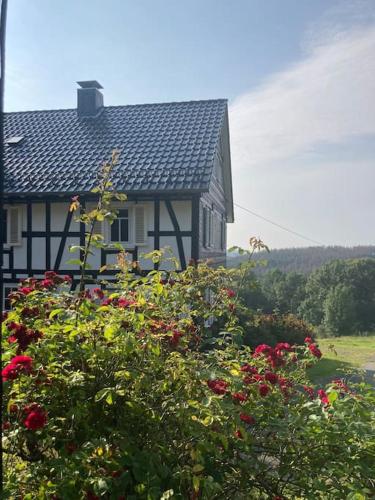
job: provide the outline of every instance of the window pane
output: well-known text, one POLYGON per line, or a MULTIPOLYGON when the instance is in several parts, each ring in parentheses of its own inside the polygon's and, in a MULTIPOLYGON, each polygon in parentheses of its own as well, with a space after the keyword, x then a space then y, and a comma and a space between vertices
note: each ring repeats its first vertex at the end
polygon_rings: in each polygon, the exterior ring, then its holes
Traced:
POLYGON ((124 219, 120 219, 120 227, 121 231, 120 232, 121 236, 121 240, 119 240, 125 242, 129 241, 129 223, 128 219, 122 218, 124 219))
POLYGON ((119 240, 119 220, 117 219, 112 223, 111 228, 111 241, 118 242, 119 240))
POLYGON ((118 217, 121 218, 128 218, 128 209, 122 209, 118 211, 118 217))

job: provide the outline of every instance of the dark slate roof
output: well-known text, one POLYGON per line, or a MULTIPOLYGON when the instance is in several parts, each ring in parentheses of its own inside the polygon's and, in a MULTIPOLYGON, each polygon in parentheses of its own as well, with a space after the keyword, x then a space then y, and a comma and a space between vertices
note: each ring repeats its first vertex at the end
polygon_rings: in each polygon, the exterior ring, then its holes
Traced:
POLYGON ((88 192, 95 186, 98 167, 109 158, 113 149, 120 149, 120 162, 115 168, 113 179, 116 190, 126 191, 207 190, 213 169, 214 155, 226 114, 227 101, 214 100, 105 107, 99 117, 92 119, 78 118, 76 109, 6 113, 4 139, 16 136, 23 136, 23 140, 17 144, 5 145, 5 190, 7 194, 32 193, 65 193, 88 192))

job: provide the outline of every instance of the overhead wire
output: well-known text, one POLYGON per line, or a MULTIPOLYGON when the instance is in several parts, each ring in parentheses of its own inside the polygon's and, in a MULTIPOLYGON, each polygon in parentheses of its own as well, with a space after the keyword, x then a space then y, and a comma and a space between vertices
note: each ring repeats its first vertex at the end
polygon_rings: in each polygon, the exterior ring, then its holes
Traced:
POLYGON ((242 206, 237 203, 234 203, 235 206, 249 213, 254 216, 287 232, 303 239, 312 243, 317 244, 320 246, 328 246, 323 243, 316 240, 308 237, 298 232, 288 228, 282 225, 251 210, 246 207, 242 206))

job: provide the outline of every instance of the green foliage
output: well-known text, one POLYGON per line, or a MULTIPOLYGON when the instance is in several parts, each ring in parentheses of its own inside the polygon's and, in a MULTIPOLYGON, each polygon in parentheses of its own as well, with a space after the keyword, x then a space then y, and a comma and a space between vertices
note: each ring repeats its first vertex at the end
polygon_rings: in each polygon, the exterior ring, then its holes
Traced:
POLYGON ((244 344, 249 346, 254 347, 260 343, 266 343, 273 346, 280 342, 287 342, 292 344, 303 345, 305 337, 314 337, 314 333, 310 326, 302 320, 291 314, 254 314, 247 312, 241 314, 241 324, 244 329, 244 344))
POLYGON ((244 302, 249 308, 261 311, 268 314, 276 312, 283 315, 291 313, 315 326, 321 335, 347 335, 375 330, 375 259, 364 259, 359 260, 336 261, 329 263, 307 276, 296 272, 285 273, 277 269, 272 269, 261 275, 257 275, 256 261, 252 261, 253 269, 246 276, 239 293, 244 302))
POLYGON ((330 289, 323 304, 324 318, 324 326, 327 332, 334 336, 338 336, 342 332, 349 334, 355 331, 356 326, 355 324, 356 316, 354 292, 352 288, 344 284, 340 284, 335 287, 330 289))
POLYGON ((236 311, 241 308, 231 286, 242 277, 224 269, 212 269, 204 264, 193 266, 180 273, 153 272, 144 277, 137 277, 124 257, 120 257, 117 291, 110 293, 98 289, 82 297, 64 289, 64 280, 50 272, 43 281, 29 279, 11 297, 13 308, 3 324, 4 396, 3 414, 5 473, 3 498, 22 499, 168 499, 228 499, 307 498, 305 499, 371 498, 375 450, 374 435, 374 395, 366 385, 348 388, 341 382, 335 382, 319 392, 306 386, 306 367, 316 361, 309 346, 293 347, 285 343, 272 347, 263 344, 254 351, 241 345, 236 311), (211 335, 216 323, 223 327, 216 338, 211 335), (30 357, 22 362, 14 360, 17 354, 30 357))
POLYGON ((375 329, 375 260, 370 259, 347 261, 337 261, 326 265, 316 271, 309 276, 306 285, 306 299, 301 303, 299 311, 302 317, 316 326, 325 325, 331 331, 337 335, 349 334, 354 331, 359 332, 371 331, 375 329))

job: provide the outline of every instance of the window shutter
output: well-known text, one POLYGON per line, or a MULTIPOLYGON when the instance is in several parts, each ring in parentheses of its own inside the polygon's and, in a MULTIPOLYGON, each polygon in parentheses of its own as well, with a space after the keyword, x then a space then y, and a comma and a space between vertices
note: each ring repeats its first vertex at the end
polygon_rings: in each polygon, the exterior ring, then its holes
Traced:
POLYGON ((140 205, 135 205, 134 208, 135 235, 135 245, 146 245, 146 230, 145 211, 145 207, 140 205))
POLYGON ((21 245, 21 212, 19 207, 8 207, 8 221, 9 225, 8 234, 8 243, 11 245, 21 245))

